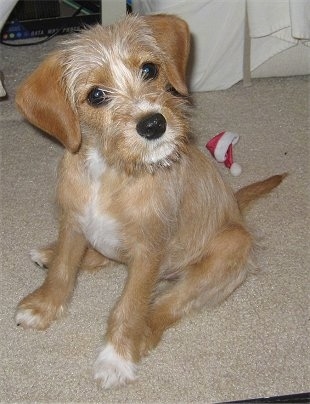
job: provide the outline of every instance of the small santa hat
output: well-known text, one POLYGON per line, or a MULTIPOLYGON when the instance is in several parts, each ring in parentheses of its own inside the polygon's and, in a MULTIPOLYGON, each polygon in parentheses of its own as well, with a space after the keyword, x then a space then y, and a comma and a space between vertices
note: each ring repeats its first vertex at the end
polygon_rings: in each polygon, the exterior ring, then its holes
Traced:
POLYGON ((227 168, 229 168, 232 175, 236 176, 240 175, 242 170, 239 164, 233 162, 232 146, 236 144, 239 139, 239 135, 232 132, 221 132, 210 140, 206 145, 206 147, 217 161, 222 163, 223 162, 227 168))

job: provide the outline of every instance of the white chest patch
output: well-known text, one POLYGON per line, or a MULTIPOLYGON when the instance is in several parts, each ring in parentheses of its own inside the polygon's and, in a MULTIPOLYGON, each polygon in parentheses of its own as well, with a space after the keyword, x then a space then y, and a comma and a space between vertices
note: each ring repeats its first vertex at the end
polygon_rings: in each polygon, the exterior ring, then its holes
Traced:
POLYGON ((96 204, 95 197, 91 204, 86 209, 84 213, 80 218, 80 222, 84 235, 89 242, 95 249, 108 258, 116 260, 119 258, 119 250, 121 246, 120 229, 119 225, 116 220, 104 212, 100 212, 96 204))
POLYGON ((95 249, 108 258, 116 260, 119 258, 119 251, 121 246, 120 225, 115 219, 101 208, 99 194, 101 183, 101 177, 107 167, 103 159, 95 149, 88 154, 87 167, 92 184, 90 200, 84 211, 79 217, 79 222, 86 238, 95 249))

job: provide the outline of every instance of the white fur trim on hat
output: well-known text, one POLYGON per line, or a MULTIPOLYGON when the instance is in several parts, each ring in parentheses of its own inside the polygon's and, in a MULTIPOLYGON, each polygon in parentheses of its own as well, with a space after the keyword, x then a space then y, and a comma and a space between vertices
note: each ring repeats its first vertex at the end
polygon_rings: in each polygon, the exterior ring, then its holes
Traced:
POLYGON ((231 144, 235 145, 238 141, 239 139, 239 135, 232 132, 225 132, 222 136, 218 141, 214 151, 214 155, 215 159, 219 162, 224 162, 225 160, 225 156, 227 152, 229 145, 231 144))

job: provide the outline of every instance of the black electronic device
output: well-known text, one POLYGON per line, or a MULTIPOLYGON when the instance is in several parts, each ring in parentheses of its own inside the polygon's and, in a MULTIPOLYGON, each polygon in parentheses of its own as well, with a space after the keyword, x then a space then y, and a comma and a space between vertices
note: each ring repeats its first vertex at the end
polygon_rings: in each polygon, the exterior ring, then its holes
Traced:
POLYGON ((74 32, 79 30, 86 25, 90 25, 101 22, 101 0, 20 0, 11 13, 1 32, 1 42, 52 36, 58 34, 64 34, 74 32))

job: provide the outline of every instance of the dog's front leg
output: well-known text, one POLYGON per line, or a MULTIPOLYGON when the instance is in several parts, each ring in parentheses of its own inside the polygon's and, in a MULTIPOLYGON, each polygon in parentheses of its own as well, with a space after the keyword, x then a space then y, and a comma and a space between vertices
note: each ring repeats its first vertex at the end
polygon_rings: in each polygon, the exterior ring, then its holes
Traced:
POLYGON ((24 298, 18 305, 16 315, 16 323, 22 327, 43 330, 47 328, 51 323, 54 320, 62 314, 74 287, 78 267, 86 249, 86 241, 83 235, 73 227, 72 221, 63 216, 60 227, 59 238, 54 257, 48 270, 46 278, 42 286, 24 298))
POLYGON ((137 364, 140 358, 140 347, 145 333, 146 319, 149 310, 150 298, 158 277, 158 263, 147 254, 144 255, 140 252, 129 267, 128 278, 121 297, 109 318, 106 336, 106 345, 100 352, 94 366, 94 377, 104 389, 128 383, 135 380, 137 364))

